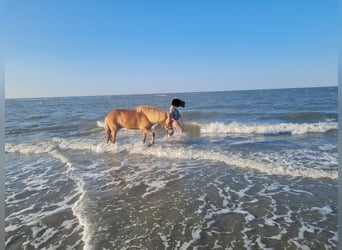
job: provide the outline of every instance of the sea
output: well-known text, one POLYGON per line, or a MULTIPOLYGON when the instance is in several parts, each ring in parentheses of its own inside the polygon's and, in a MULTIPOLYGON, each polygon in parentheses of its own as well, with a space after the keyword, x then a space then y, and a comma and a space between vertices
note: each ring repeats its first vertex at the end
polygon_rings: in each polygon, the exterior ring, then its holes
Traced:
POLYGON ((338 91, 336 87, 286 89, 130 95, 20 99, 5 99, 5 200, 6 204, 5 235, 5 249, 260 249, 337 249, 338 235, 338 91), (174 96, 186 102, 185 107, 179 109, 181 115, 180 122, 185 129, 181 135, 178 130, 170 137, 160 125, 153 126, 156 137, 155 144, 150 147, 142 143, 141 131, 122 129, 118 132, 116 144, 106 143, 104 128, 104 118, 113 109, 133 109, 140 105, 150 105, 167 111, 174 96))

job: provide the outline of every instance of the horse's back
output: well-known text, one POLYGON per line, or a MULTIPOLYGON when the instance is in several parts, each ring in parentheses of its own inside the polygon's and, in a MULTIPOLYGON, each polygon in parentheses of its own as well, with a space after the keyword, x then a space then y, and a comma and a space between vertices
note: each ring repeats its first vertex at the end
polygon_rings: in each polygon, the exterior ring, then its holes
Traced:
POLYGON ((127 118, 132 117, 138 114, 135 113, 137 113, 136 110, 132 110, 118 109, 114 109, 107 115, 106 119, 116 119, 121 117, 123 118, 127 118))
POLYGON ((135 110, 115 109, 114 109, 107 115, 105 119, 105 123, 110 123, 116 126, 120 125, 119 126, 130 129, 138 129, 142 127, 150 126, 149 121, 144 114, 135 110))
POLYGON ((159 123, 165 120, 166 118, 166 112, 165 112, 162 110, 154 107, 148 106, 140 106, 136 108, 136 111, 144 113, 150 121, 150 122, 155 123, 159 123))

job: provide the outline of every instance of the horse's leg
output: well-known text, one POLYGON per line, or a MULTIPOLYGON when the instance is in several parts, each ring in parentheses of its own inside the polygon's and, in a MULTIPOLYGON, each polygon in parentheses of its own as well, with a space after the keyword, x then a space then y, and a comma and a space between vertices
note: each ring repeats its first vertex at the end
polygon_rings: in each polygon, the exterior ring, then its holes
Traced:
POLYGON ((155 140, 155 133, 151 131, 151 134, 152 138, 150 143, 149 146, 153 145, 155 140))
POLYGON ((141 129, 144 135, 143 138, 143 143, 145 143, 146 136, 147 134, 151 135, 152 138, 151 139, 150 143, 147 145, 149 146, 153 145, 155 140, 155 133, 150 130, 146 128, 143 128, 141 129))
POLYGON ((115 143, 116 141, 116 136, 119 129, 119 127, 115 126, 113 126, 112 129, 111 133, 112 137, 111 139, 112 143, 115 143))
POLYGON ((148 145, 148 146, 152 146, 154 144, 155 138, 155 133, 151 131, 148 131, 151 133, 149 133, 151 136, 151 140, 149 144, 148 145))
POLYGON ((108 125, 110 132, 110 139, 112 143, 115 143, 116 141, 116 137, 118 129, 119 129, 117 125, 113 124, 109 124, 109 127, 108 125))
POLYGON ((105 129, 106 139, 107 145, 111 136, 111 131, 107 123, 105 121, 105 129))
POLYGON ((116 141, 116 136, 117 132, 115 129, 113 132, 112 130, 111 136, 112 134, 111 138, 111 142, 114 144, 116 141))
POLYGON ((143 137, 142 139, 143 145, 145 143, 147 134, 145 133, 143 133, 143 137))

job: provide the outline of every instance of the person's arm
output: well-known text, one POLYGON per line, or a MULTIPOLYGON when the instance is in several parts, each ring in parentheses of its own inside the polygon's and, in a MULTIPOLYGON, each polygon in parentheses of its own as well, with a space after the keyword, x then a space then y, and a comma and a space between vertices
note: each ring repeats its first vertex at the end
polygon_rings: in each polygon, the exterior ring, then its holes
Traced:
POLYGON ((175 107, 172 105, 171 104, 169 112, 172 114, 174 111, 175 107))

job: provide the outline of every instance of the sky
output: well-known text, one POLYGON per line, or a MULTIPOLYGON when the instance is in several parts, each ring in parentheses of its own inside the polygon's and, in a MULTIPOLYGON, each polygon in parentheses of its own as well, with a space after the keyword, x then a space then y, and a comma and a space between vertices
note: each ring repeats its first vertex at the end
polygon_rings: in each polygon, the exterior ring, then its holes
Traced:
POLYGON ((337 0, 257 0, 193 0, 115 0, 111 1, 71 0, 46 1, 6 0, 5 5, 5 98, 18 98, 68 96, 82 96, 215 91, 257 89, 337 86, 338 55, 337 28, 337 0))

